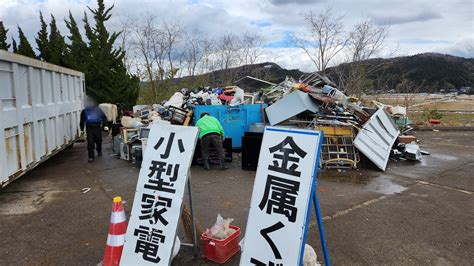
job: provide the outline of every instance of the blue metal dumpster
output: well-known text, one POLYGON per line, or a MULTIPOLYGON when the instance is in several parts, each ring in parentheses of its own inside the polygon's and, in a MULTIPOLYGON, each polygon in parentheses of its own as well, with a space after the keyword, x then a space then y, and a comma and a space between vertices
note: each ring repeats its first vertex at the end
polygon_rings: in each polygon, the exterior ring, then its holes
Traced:
POLYGON ((233 149, 241 149, 241 139, 244 135, 245 132, 249 130, 249 125, 256 123, 262 123, 263 121, 262 110, 268 106, 265 104, 245 104, 232 107, 225 105, 201 105, 193 107, 194 121, 195 123, 199 118, 202 113, 206 112, 218 119, 222 125, 224 129, 226 137, 232 138, 232 145, 233 149))

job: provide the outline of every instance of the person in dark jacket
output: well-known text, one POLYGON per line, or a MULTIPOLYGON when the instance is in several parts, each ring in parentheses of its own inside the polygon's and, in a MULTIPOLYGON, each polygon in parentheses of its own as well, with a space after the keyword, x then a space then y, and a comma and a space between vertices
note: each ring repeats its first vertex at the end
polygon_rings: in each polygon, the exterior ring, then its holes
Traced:
POLYGON ((99 157, 102 156, 102 129, 108 132, 107 123, 107 118, 103 111, 96 105, 94 100, 90 98, 86 98, 84 102, 84 108, 80 116, 80 128, 83 132, 85 127, 87 138, 88 159, 89 163, 95 160, 95 156, 94 147, 97 152, 99 157))

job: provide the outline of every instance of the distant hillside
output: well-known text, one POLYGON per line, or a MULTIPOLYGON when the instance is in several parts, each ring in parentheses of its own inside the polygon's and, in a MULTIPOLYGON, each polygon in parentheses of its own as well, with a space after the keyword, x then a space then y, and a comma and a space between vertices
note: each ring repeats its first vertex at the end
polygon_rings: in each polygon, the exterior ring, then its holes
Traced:
MULTIPOLYGON (((414 92, 437 92, 443 89, 446 91, 453 89, 458 89, 465 86, 474 88, 474 59, 469 59, 447 55, 432 53, 426 53, 417 55, 382 59, 370 59, 361 63, 367 71, 368 91, 377 92, 394 90, 398 92, 406 92, 407 87, 414 92), (402 81, 410 86, 401 86, 402 81)), ((214 87, 233 84, 238 79, 245 76, 251 76, 274 83, 278 83, 284 80, 288 76, 298 80, 302 75, 307 74, 296 69, 290 70, 285 69, 274 63, 266 63, 248 65, 210 72, 205 74, 189 77, 178 78, 173 81, 174 85, 179 88, 184 87, 192 88, 199 86, 212 86, 214 87)), ((337 73, 347 74, 351 64, 341 64, 341 65, 327 69, 327 76, 337 84, 341 84, 339 79, 337 73)))
POLYGON ((205 82, 200 86, 221 86, 230 85, 239 78, 246 76, 250 76, 265 80, 274 83, 281 83, 287 76, 297 79, 305 73, 297 69, 289 70, 285 69, 274 63, 266 62, 257 64, 240 66, 223 70, 219 70, 195 76, 196 77, 184 77, 175 80, 175 83, 192 83, 193 80, 198 83, 205 82))
MULTIPOLYGON (((448 90, 457 88, 458 89, 465 86, 474 87, 474 59, 468 59, 454 56, 432 53, 425 53, 411 56, 399 57, 384 59, 371 59, 363 62, 364 67, 368 70, 367 77, 372 83, 373 89, 386 91, 391 90, 405 92, 400 84, 403 78, 410 83, 410 87, 419 90, 415 92, 435 92, 441 89, 448 90)), ((351 65, 349 64, 342 64, 336 67, 328 69, 328 76, 337 83, 339 83, 338 75, 336 75, 336 69, 341 73, 347 73, 351 65)))

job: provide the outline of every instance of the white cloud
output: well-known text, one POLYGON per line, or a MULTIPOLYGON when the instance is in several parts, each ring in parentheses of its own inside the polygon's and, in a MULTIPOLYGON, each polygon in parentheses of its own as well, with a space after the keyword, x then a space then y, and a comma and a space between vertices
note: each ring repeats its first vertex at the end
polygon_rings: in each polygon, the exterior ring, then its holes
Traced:
MULTIPOLYGON (((114 1, 106 0, 106 5, 115 4, 110 25, 114 25, 124 17, 139 17, 146 13, 154 14, 160 19, 177 22, 188 28, 196 28, 205 34, 216 36, 225 32, 239 33, 249 30, 259 31, 269 43, 280 42, 290 32, 297 32, 303 30, 302 14, 311 10, 317 12, 331 5, 335 14, 344 15, 344 23, 348 31, 357 22, 370 17, 376 23, 383 24, 390 23, 390 34, 381 56, 395 55, 407 55, 424 52, 443 52, 455 55, 473 57, 472 44, 474 37, 473 5, 471 0, 443 0, 439 1, 421 0, 408 1, 400 0, 367 0, 355 1, 335 0, 331 1, 319 0, 169 0, 118 0, 114 1)), ((11 35, 17 37, 16 26, 20 24, 34 46, 34 38, 39 28, 38 14, 41 10, 48 21, 50 13, 54 14, 64 35, 67 34, 63 21, 70 9, 79 23, 88 4, 95 7, 95 0, 0 0, 0 18, 10 30, 11 35)), ((289 68, 299 68, 306 71, 313 70, 311 62, 303 52, 295 48, 274 47, 276 48, 264 48, 266 61, 275 61, 289 68)))

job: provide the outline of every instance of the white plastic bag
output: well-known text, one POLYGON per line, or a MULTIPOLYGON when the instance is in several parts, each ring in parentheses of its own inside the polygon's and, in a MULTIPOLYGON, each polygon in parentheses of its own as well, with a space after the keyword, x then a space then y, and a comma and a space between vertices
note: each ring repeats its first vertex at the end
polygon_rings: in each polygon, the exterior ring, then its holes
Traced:
POLYGON ((224 219, 223 218, 219 213, 216 220, 216 222, 211 228, 206 230, 206 235, 210 236, 212 238, 221 240, 226 238, 233 234, 236 230, 229 227, 230 223, 235 219, 230 218, 224 219))
POLYGON ((303 262, 303 266, 318 266, 322 265, 317 261, 317 255, 315 251, 311 245, 305 244, 304 255, 303 262))

